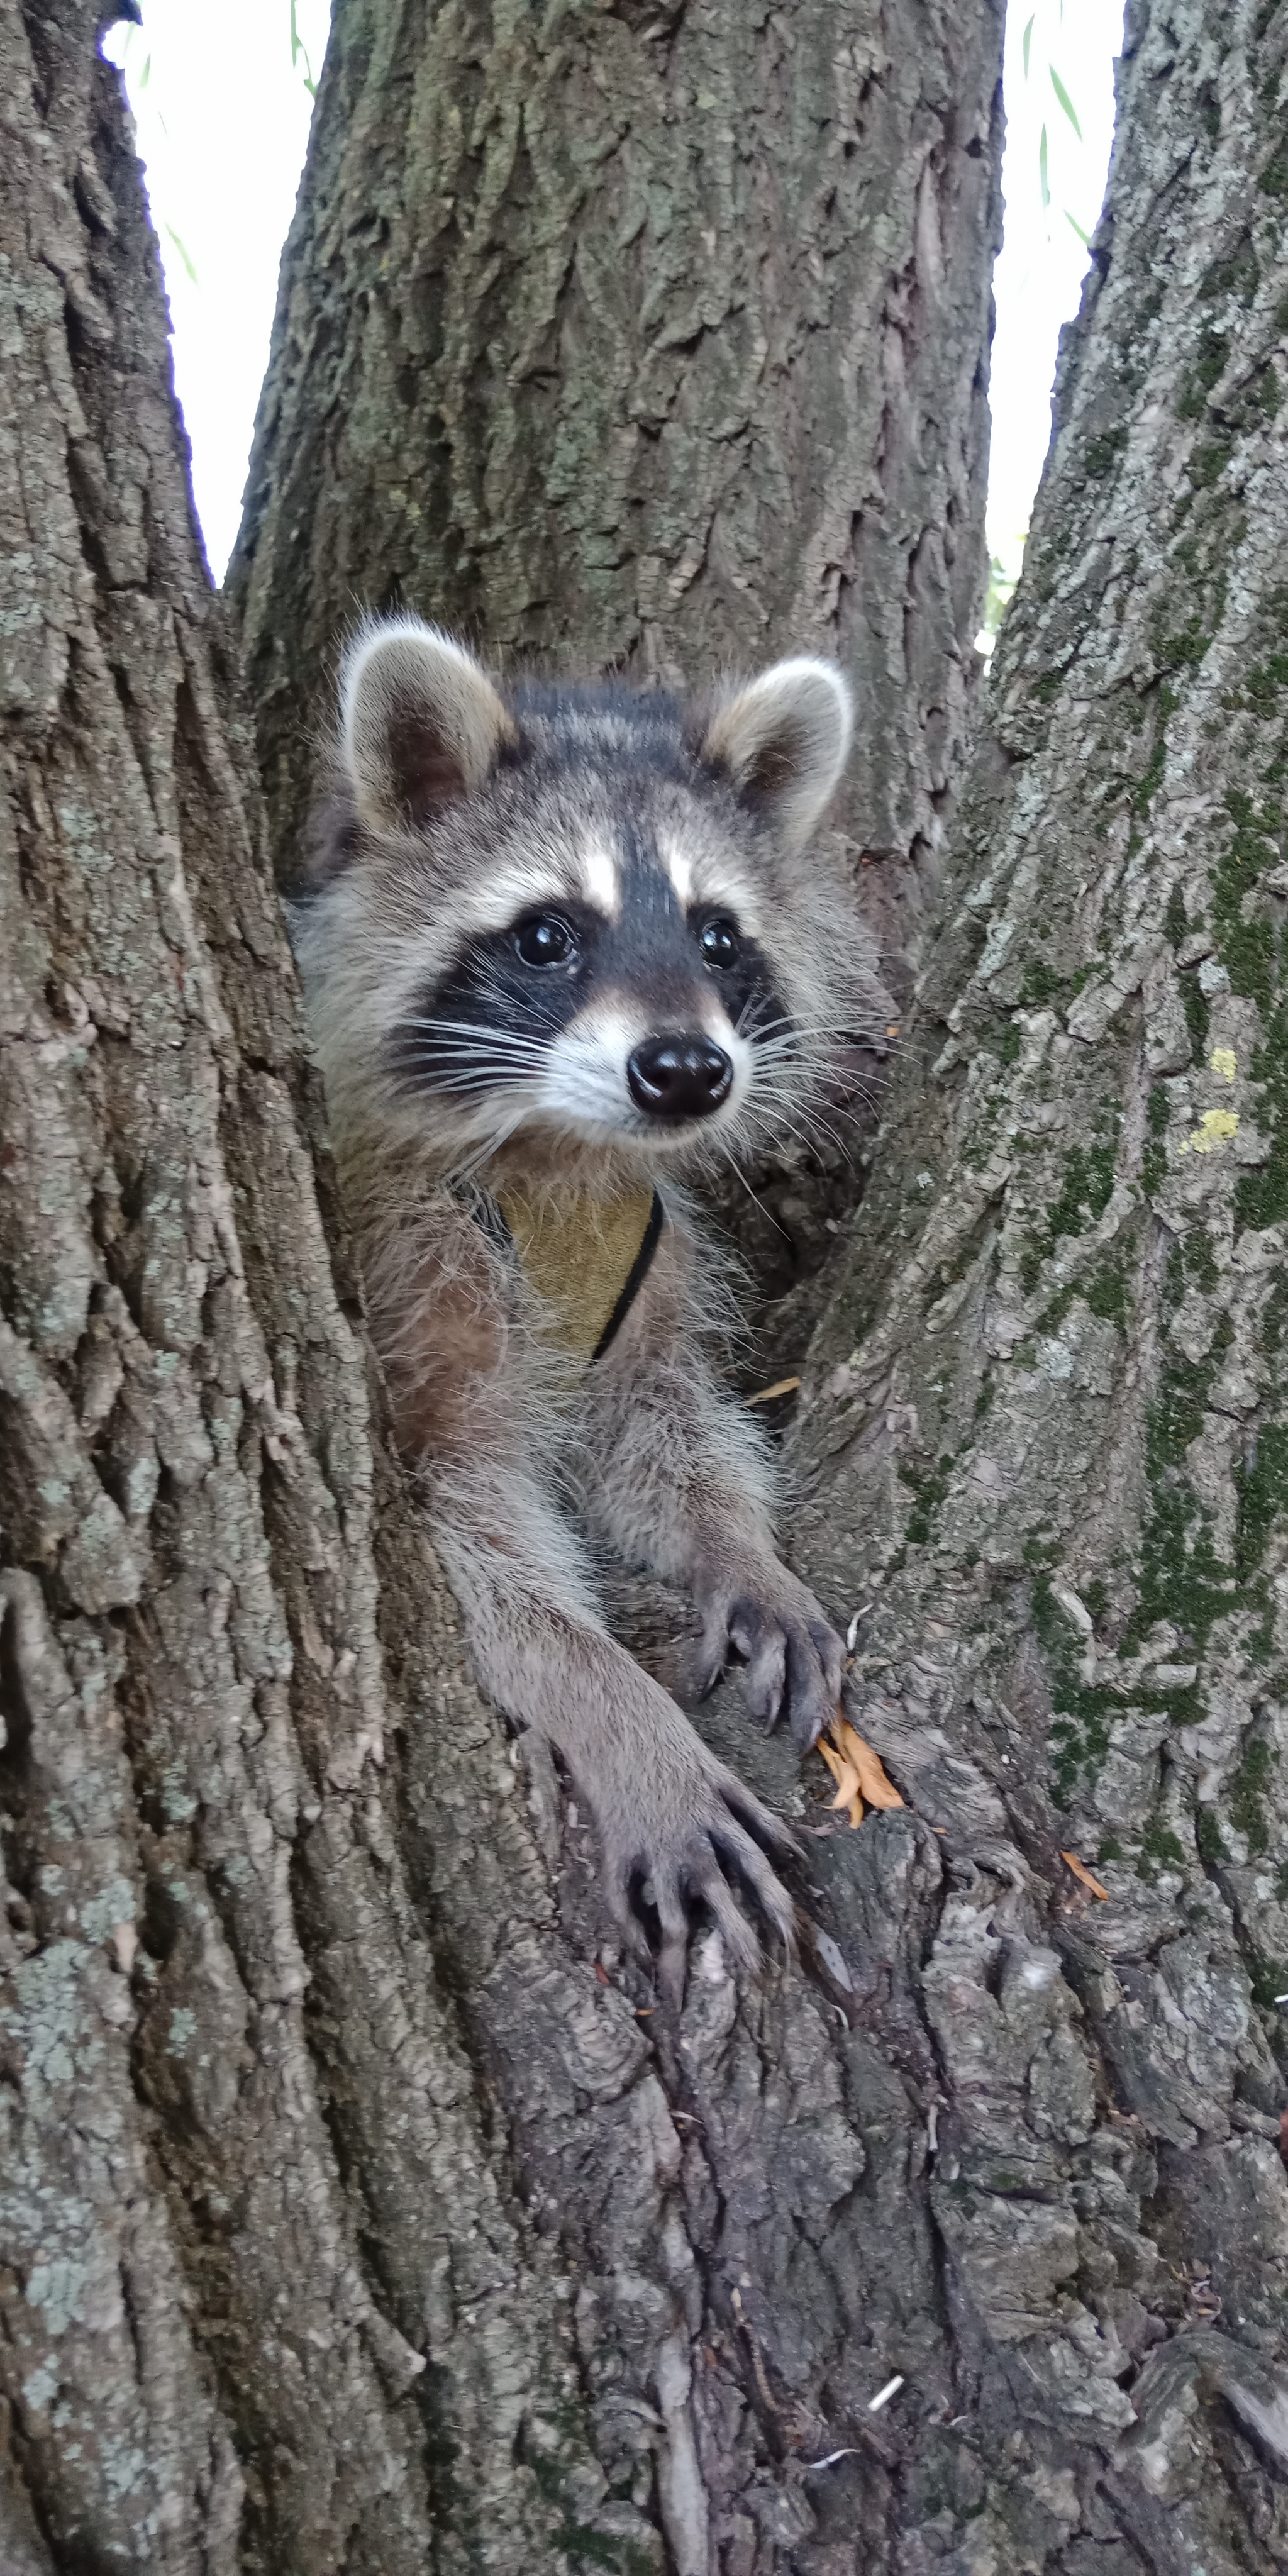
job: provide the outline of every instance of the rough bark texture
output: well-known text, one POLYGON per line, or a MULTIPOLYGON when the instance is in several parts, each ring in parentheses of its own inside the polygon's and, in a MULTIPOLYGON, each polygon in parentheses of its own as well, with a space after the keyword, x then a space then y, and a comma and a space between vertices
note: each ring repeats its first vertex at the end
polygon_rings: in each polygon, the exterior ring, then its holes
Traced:
MULTIPOLYGON (((428 1927, 469 1879, 476 1927, 452 1949, 476 1985, 548 1921, 552 1902, 499 1733, 462 1676, 453 1611, 392 1485, 378 1514, 361 1345, 333 1281, 307 1140, 314 1102, 224 626, 201 566, 171 395, 160 275, 113 76, 96 59, 92 7, 0 7, 0 285, 5 359, 0 854, 0 1821, 5 1901, 0 1946, 0 2564, 7 2570, 371 2571, 568 2565, 560 2480, 589 2454, 571 2339, 569 2286, 532 2236, 432 1954, 428 1927), (408 1762, 388 1765, 400 1717, 389 1674, 416 1693, 408 1762), (421 1846, 451 1817, 437 1878, 421 1846)), ((563 2005, 606 2085, 643 2050, 628 2006, 551 1950, 533 2037, 563 2005)), ((665 2132, 661 2095, 636 2082, 633 2114, 665 2132)))
MULTIPOLYGON (((289 869, 308 791, 313 716, 326 722, 337 644, 361 605, 408 604, 506 658, 676 682, 792 649, 836 651, 852 675, 865 719, 841 818, 864 917, 900 1004, 939 877, 943 821, 963 746, 982 593, 990 269, 999 216, 999 0, 822 0, 804 10, 748 0, 513 7, 486 0, 339 0, 298 212, 290 237, 231 590, 239 605, 278 866, 289 869)), ((731 1177, 726 1210, 770 1299, 817 1275, 856 1189, 857 1166, 827 1142, 753 1167, 754 1198, 731 1177)), ((809 1293, 775 1316, 776 1350, 800 1358, 809 1293)), ((849 1105, 859 1124, 877 1059, 849 1105)))
POLYGON ((870 1599, 853 1683, 858 1718, 941 1835, 946 1870, 916 1991, 942 2101, 924 2209, 939 2242, 958 2396, 989 2424, 961 2543, 962 2494, 946 2469, 934 2519, 962 2568, 1249 2569, 1288 2563, 1288 1707, 1288 1424, 1283 1323, 1288 1182, 1288 581, 1288 88, 1288 9, 1190 4, 1129 9, 1118 146, 1083 311, 1062 352, 1055 444, 958 818, 945 931, 933 954, 846 1282, 820 1334, 797 1458, 814 1491, 798 1559, 835 1605, 870 1599), (1102 1895, 1076 1882, 1067 1852, 1098 1874, 1102 1895))
POLYGON ((1288 2399, 1281 2361, 1288 2227, 1271 1994, 1287 1989, 1283 1880, 1281 1225, 1288 1221, 1284 1006, 1285 492, 1285 9, 1141 8, 1130 26, 1122 141, 1088 309, 1066 355, 1057 446, 955 853, 956 917, 935 957, 842 1299, 824 1329, 798 1448, 814 1491, 800 1553, 860 1632, 854 1700, 913 1804, 850 1833, 719 1692, 702 1723, 807 1832, 804 1962, 740 1995, 708 1938, 677 2030, 598 1936, 591 1843, 548 1771, 520 1772, 461 1669, 454 1616, 372 1424, 351 1287, 327 1257, 310 1148, 316 1120, 233 671, 196 551, 167 379, 159 279, 111 76, 94 62, 92 9, 0 1, 0 295, 3 311, 0 915, 0 1834, 0 2565, 34 2576, 139 2568, 216 2576, 400 2576, 413 2570, 757 2576, 1252 2576, 1288 2560, 1288 2399), (1101 1869, 1105 1905, 1063 1873, 1059 1844, 1101 1869))

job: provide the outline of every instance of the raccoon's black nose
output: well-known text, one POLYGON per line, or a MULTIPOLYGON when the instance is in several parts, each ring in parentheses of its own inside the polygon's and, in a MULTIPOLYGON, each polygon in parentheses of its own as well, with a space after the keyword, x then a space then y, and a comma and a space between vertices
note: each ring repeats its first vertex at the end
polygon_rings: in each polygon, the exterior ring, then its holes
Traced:
POLYGON ((705 1116, 720 1106, 729 1093, 733 1077, 732 1059, 712 1040, 704 1036, 665 1035, 647 1040, 634 1050, 627 1062, 627 1080, 636 1105, 656 1117, 676 1120, 705 1116))

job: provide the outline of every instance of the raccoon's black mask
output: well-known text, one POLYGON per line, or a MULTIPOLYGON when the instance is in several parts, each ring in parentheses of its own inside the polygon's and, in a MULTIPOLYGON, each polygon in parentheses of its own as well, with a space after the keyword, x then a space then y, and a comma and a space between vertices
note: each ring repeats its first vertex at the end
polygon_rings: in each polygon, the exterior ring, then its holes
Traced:
MULTIPOLYGON (((630 1115, 671 1125, 712 1116, 732 1100, 743 1049, 758 1029, 786 1029, 788 1017, 764 951, 730 903, 684 903, 647 822, 652 782, 646 770, 616 764, 619 807, 603 830, 605 909, 578 893, 539 898, 500 928, 469 937, 452 968, 432 985, 399 1054, 408 1076, 442 1092, 458 1092, 514 1066, 518 1050, 539 1069, 548 1094, 567 1089, 566 1109, 573 1118, 604 1090, 604 1067, 588 1059, 608 1051, 606 1109, 616 1125, 618 1063, 624 1063, 630 1115), (571 1084, 562 1084, 561 1042, 570 1032, 573 1051, 571 1084)), ((530 788, 539 798, 541 758, 535 755, 530 788)), ((604 771, 594 771, 596 792, 602 789, 604 771)))
MULTIPOLYGON (((831 1026, 840 955, 852 939, 835 883, 806 856, 806 844, 844 766, 850 727, 848 690, 832 664, 795 659, 695 707, 662 692, 522 686, 505 696, 462 648, 415 620, 374 624, 351 649, 343 680, 342 788, 313 911, 327 920, 303 929, 302 958, 349 943, 347 964, 330 978, 336 999, 379 984, 380 1051, 401 1119, 451 1134, 464 1153, 535 1127, 666 1162, 712 1136, 778 1123, 775 1110, 816 1073, 820 1024, 831 1026)), ((326 1063, 329 1003, 313 1013, 326 1063)))

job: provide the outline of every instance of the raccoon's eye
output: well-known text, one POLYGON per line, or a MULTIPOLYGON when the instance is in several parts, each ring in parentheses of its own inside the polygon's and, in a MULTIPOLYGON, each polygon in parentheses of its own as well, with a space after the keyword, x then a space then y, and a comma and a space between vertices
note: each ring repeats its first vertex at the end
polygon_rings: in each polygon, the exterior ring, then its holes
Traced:
POLYGON ((700 934, 700 945, 704 963, 711 968, 722 970, 732 967, 738 960, 741 944, 736 927, 730 917, 719 915, 707 920, 700 934))
POLYGON ((537 968, 567 964, 575 960, 577 953, 575 937, 568 923, 556 915, 536 915, 522 922, 513 933, 515 950, 526 965, 537 968))

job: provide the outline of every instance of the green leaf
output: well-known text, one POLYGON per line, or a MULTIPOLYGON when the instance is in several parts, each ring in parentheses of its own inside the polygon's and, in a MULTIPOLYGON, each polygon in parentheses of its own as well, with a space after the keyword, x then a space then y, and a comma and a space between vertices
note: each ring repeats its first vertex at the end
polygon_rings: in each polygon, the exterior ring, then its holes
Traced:
POLYGON ((1025 27, 1022 40, 1023 66, 1024 76, 1027 82, 1029 75, 1031 38, 1036 15, 1031 15, 1025 27))
POLYGON ((166 222, 165 230, 177 250, 190 279, 194 285, 198 283, 197 271, 190 255, 181 237, 172 225, 166 222))
POLYGON ((1084 229, 1071 212, 1065 208, 1066 218, 1085 247, 1090 248, 1090 236, 1084 229))
POLYGON ((150 51, 145 59, 139 76, 138 87, 140 91, 147 88, 150 78, 152 63, 152 57, 150 51))
POLYGON ((1039 147, 1039 173, 1041 200, 1044 209, 1050 206, 1050 192, 1048 168, 1048 143, 1047 128, 1044 121, 1041 131, 1039 147))
POLYGON ((1054 65, 1049 65, 1050 77, 1057 99, 1080 141, 1083 139, 1080 123, 1072 101, 1054 65))
POLYGON ((297 0, 290 0, 290 36, 292 69, 303 57, 304 69, 302 76, 303 84, 311 99, 316 99, 317 91, 307 50, 298 32, 297 13, 297 0))

